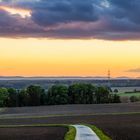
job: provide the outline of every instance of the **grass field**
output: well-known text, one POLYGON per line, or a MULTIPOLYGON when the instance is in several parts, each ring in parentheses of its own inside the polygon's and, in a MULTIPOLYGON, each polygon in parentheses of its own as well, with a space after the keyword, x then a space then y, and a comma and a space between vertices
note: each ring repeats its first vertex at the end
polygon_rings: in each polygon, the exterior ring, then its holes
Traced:
POLYGON ((119 93, 119 96, 122 97, 128 97, 135 96, 140 97, 140 93, 119 93))
POLYGON ((135 90, 140 91, 140 87, 113 87, 111 88, 113 92, 116 88, 117 89, 119 93, 132 92, 135 90))

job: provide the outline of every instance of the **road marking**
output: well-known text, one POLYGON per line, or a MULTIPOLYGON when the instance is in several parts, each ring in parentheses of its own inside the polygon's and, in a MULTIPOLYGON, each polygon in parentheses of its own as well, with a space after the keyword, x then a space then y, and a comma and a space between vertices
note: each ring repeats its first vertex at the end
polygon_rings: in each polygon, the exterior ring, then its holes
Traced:
POLYGON ((76 135, 75 140, 101 140, 99 138, 94 131, 90 128, 84 125, 71 125, 76 128, 76 135))

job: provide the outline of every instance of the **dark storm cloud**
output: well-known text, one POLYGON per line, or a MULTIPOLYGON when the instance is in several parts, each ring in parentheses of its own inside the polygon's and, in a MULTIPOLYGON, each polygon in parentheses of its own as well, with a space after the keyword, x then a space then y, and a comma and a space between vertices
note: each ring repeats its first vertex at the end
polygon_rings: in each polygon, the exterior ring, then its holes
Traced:
POLYGON ((130 20, 130 22, 135 22, 133 23, 139 24, 140 22, 140 15, 139 17, 140 9, 140 1, 138 0, 107 0, 109 1, 112 8, 111 7, 112 11, 111 10, 112 16, 115 15, 113 16, 119 19, 125 18, 126 19, 130 20))
MULTIPOLYGON (((61 1, 55 0, 54 4, 52 5, 53 4, 46 4, 46 8, 44 5, 44 10, 40 9, 41 8, 33 10, 32 13, 32 19, 37 23, 40 25, 46 26, 49 25, 53 25, 61 23, 79 22, 86 22, 93 21, 93 22, 97 20, 98 19, 97 14, 95 8, 89 0, 83 2, 76 0, 78 1, 68 0, 70 1, 64 0, 66 1, 61 1)), ((47 0, 48 2, 49 3, 50 0, 47 0)), ((44 3, 45 2, 41 3, 44 4, 44 3)))
POLYGON ((9 6, 23 8, 31 10, 31 17, 22 18, 18 15, 11 15, 7 12, 1 9, 0 12, 0 36, 28 37, 39 37, 60 38, 94 38, 98 39, 121 40, 140 40, 140 15, 139 17, 140 9, 140 0, 87 0, 83 1, 79 0, 24 0, 4 0, 0 2, 0 5, 9 6))

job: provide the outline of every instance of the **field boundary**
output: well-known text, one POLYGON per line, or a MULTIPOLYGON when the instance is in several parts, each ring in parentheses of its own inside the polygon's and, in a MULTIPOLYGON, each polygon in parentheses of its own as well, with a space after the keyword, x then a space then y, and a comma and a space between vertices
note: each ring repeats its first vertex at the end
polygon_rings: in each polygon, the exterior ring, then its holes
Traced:
POLYGON ((63 115, 55 115, 41 116, 19 116, 11 117, 1 116, 0 114, 0 120, 5 119, 33 119, 44 118, 59 117, 63 117, 78 116, 94 116, 103 115, 101 116, 106 115, 106 116, 109 115, 129 115, 140 114, 140 112, 124 112, 122 113, 95 113, 91 114, 93 113, 89 114, 77 114, 65 115, 61 114, 63 115))
POLYGON ((54 127, 52 126, 59 127, 69 127, 69 125, 65 124, 32 124, 30 125, 0 125, 0 128, 9 128, 22 127, 54 127))

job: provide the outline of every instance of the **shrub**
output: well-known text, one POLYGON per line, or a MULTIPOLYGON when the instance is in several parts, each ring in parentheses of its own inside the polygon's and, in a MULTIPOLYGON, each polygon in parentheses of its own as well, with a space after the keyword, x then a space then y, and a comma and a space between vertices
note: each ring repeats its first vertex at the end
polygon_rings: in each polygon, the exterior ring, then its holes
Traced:
POLYGON ((131 96, 130 99, 131 102, 135 102, 140 101, 140 97, 135 96, 131 96))

